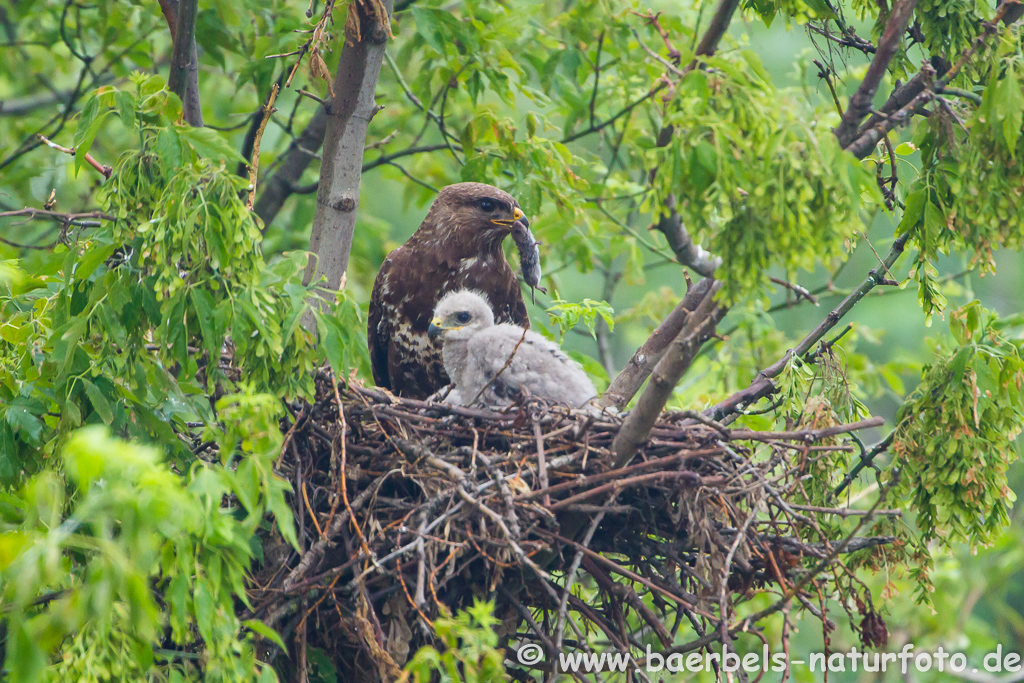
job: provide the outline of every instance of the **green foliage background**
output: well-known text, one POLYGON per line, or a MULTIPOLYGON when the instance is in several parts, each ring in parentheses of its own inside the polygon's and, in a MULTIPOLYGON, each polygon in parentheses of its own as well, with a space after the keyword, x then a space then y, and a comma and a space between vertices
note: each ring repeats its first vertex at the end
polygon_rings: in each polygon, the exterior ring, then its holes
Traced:
MULTIPOLYGON (((540 240, 550 298, 540 296, 530 318, 577 353, 600 383, 622 364, 682 295, 685 285, 665 237, 649 228, 671 194, 693 238, 724 260, 718 272, 733 310, 719 328, 725 338, 701 355, 672 399, 675 407, 701 408, 744 386, 806 333, 874 266, 897 234, 911 233, 910 249, 891 274, 902 287, 882 287, 856 307, 830 364, 792 364, 778 382, 784 402, 775 412, 743 418, 754 429, 883 414, 895 431, 894 456, 876 478, 907 502, 907 524, 878 521, 871 531, 901 536, 899 548, 856 560, 892 631, 890 644, 965 650, 977 661, 996 644, 1024 652, 1024 599, 1011 589, 1024 577, 1020 515, 1011 494, 1024 486, 1017 458, 1022 411, 1021 317, 1024 159, 1021 29, 1002 30, 949 84, 971 95, 892 137, 900 182, 890 210, 874 179, 883 152, 860 162, 842 151, 830 130, 840 120, 802 23, 834 15, 829 3, 750 2, 707 68, 678 76, 643 49, 667 53, 643 6, 622 2, 403 3, 377 91, 383 110, 372 120, 357 228, 345 299, 316 317, 321 345, 298 324, 309 293, 299 279, 315 195, 296 193, 268 226, 244 208, 247 180, 235 171, 253 111, 294 62, 265 57, 297 50, 308 22, 304 3, 219 0, 201 5, 198 21, 204 130, 182 124, 180 101, 164 87, 171 42, 156 3, 102 1, 91 5, 25 0, 0 11, 5 44, 0 60, 0 211, 42 206, 54 189, 58 211, 103 211, 115 219, 86 227, 2 218, 0 226, 0 477, 2 481, 0 561, 10 680, 272 680, 273 670, 254 663, 258 639, 277 637, 260 623, 237 621, 247 571, 262 551, 257 536, 273 527, 295 542, 284 482, 271 471, 280 446, 281 400, 311 397, 313 370, 324 362, 366 378, 365 305, 379 262, 414 230, 438 187, 461 180, 491 181, 517 195, 540 240), (770 276, 796 281, 818 293, 821 309, 799 302, 770 276), (193 458, 191 436, 218 443, 219 460, 193 458), (77 150, 74 159, 38 143, 36 131, 77 150), (114 170, 105 182, 84 162, 87 150, 114 170), (236 373, 220 368, 221 354, 233 354, 236 373), (667 125, 676 131, 666 146, 657 137, 667 125)), ((922 2, 917 9, 924 42, 899 55, 892 73, 906 79, 926 57, 955 59, 971 45, 995 7, 983 2, 922 2)), ((293 88, 282 93, 260 149, 263 180, 315 111, 293 88)), ((660 21, 686 66, 714 5, 664 3, 660 21)), ((802 652, 849 648, 860 626, 833 600, 834 633, 802 628, 794 644, 802 652)), ((860 35, 877 40, 883 24, 875 4, 855 1, 841 9, 860 35)), ((821 460, 807 503, 818 504, 851 463, 821 460)), ((841 95, 858 83, 864 61, 834 58, 841 95)), ((302 66, 293 86, 326 94, 302 66)), ((847 495, 870 498, 876 477, 871 474, 847 495)), ((485 621, 482 614, 453 622, 451 634, 485 621)), ((326 61, 333 67, 341 47, 336 35, 326 61)), ((783 627, 773 620, 765 632, 776 643, 783 627)), ((315 183, 319 165, 313 162, 301 183, 315 183)))

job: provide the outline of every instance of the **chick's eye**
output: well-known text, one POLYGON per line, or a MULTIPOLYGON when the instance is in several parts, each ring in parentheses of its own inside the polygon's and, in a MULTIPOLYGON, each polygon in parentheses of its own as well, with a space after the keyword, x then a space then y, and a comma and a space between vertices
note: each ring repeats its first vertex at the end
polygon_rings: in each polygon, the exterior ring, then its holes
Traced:
POLYGON ((468 312, 461 312, 456 315, 456 320, 460 323, 465 324, 469 322, 471 317, 468 312))
POLYGON ((484 199, 480 200, 479 205, 480 209, 485 212, 489 213, 494 211, 496 205, 494 201, 490 199, 484 199))

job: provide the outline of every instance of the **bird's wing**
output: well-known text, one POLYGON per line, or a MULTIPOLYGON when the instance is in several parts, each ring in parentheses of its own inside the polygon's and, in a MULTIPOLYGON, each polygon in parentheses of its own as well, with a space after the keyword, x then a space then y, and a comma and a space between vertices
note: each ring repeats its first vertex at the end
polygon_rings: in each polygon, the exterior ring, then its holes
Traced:
POLYGON ((561 403, 580 406, 595 395, 593 386, 582 367, 563 352, 556 344, 529 330, 523 338, 522 329, 507 325, 498 325, 475 336, 471 341, 476 347, 471 355, 483 359, 481 375, 485 377, 485 382, 498 375, 491 387, 491 392, 500 399, 514 400, 524 389, 531 394, 561 403), (515 353, 510 363, 509 358, 514 349, 515 353))
POLYGON ((391 334, 387 306, 385 299, 385 288, 388 283, 392 262, 389 255, 384 261, 377 275, 371 297, 369 308, 367 336, 372 372, 375 384, 388 389, 392 388, 388 371, 388 348, 391 334))
POLYGON ((465 394, 479 392, 482 387, 488 386, 489 390, 485 395, 504 400, 513 400, 520 392, 529 374, 529 357, 532 352, 525 340, 521 344, 522 330, 511 325, 503 324, 484 331, 474 336, 469 342, 467 358, 466 384, 470 391, 464 393, 464 398, 471 401, 474 397, 465 394))

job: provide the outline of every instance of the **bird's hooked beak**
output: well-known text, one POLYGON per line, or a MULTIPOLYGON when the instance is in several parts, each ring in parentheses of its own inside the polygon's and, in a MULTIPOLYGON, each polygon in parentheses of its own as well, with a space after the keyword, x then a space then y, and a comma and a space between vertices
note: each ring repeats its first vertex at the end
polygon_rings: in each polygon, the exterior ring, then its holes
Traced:
POLYGON ((492 223, 501 227, 511 229, 514 223, 518 221, 526 227, 529 227, 529 222, 522 210, 518 207, 515 207, 512 219, 491 219, 492 223))
POLYGON ((427 330, 429 339, 435 340, 439 337, 446 331, 452 329, 461 329, 458 327, 445 327, 441 318, 435 317, 430 323, 427 330))

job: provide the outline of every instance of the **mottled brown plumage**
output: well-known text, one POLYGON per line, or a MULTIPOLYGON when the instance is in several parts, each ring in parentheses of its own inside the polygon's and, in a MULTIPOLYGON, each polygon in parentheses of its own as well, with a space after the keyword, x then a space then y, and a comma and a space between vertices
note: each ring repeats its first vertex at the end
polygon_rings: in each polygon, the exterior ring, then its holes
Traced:
POLYGON ((449 384, 441 356, 441 346, 428 339, 427 330, 439 298, 450 291, 468 288, 483 292, 492 304, 497 322, 508 322, 529 328, 529 319, 518 281, 502 251, 502 240, 511 232, 516 221, 528 225, 514 197, 490 185, 478 183, 461 183, 445 187, 438 195, 421 225, 407 242, 387 256, 376 278, 369 309, 368 341, 375 383, 402 396, 424 398, 449 384))

